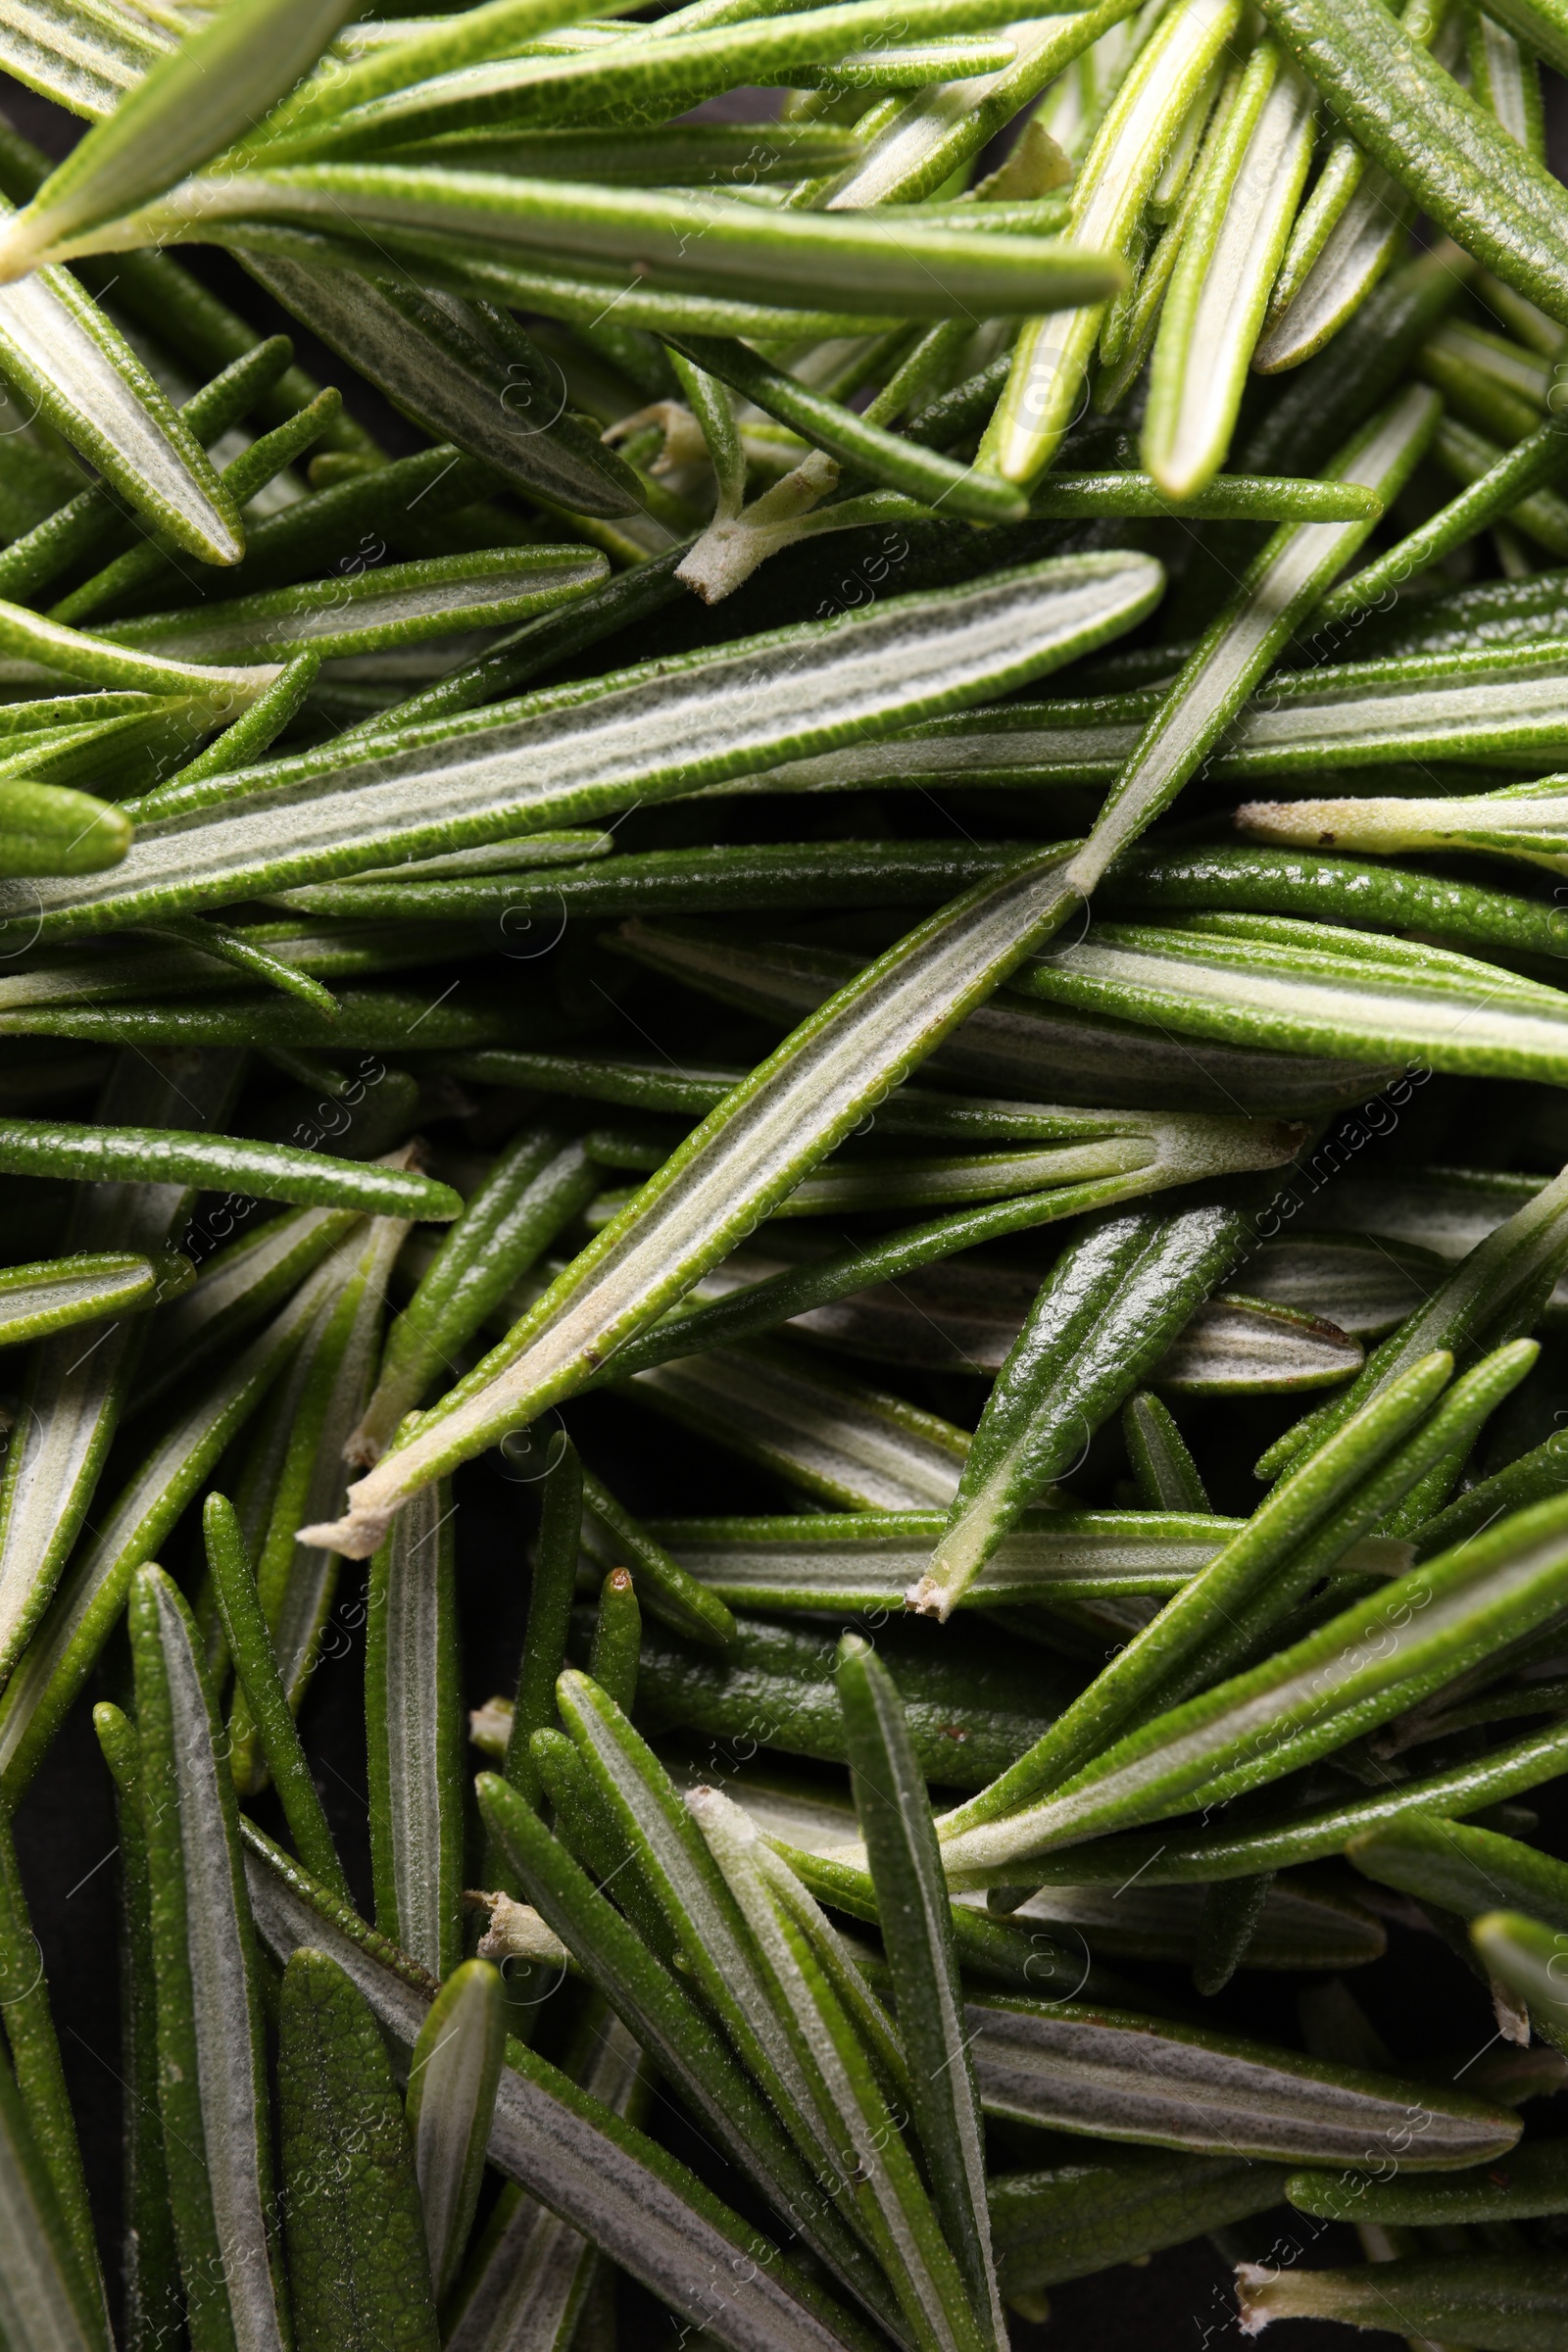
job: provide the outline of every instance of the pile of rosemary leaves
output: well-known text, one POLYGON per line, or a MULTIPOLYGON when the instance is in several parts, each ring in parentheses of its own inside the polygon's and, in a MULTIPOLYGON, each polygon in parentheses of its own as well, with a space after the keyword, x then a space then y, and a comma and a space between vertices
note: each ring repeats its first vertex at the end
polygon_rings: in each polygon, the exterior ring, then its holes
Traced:
POLYGON ((694 0, 673 9, 527 0, 352 22, 345 0, 0 0, 0 61, 64 162, 0 128, 0 2346, 7 2352, 834 2352, 1206 2344, 1289 2323, 1277 2340, 1563 2352, 1568 2327, 1568 204, 1543 127, 1568 55, 1565 0, 1106 0, 1026 19, 990 0, 694 0), (114 1803, 120 1947, 83 1981, 41 1802, 114 1803), (88 2184, 121 2103, 123 2211, 88 2184))

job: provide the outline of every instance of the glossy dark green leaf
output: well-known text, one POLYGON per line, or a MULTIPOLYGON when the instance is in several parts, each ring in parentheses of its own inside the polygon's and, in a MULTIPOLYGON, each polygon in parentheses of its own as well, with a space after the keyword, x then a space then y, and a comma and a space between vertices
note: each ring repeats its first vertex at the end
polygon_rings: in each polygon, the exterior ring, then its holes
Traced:
POLYGON ((901 2038, 907 2061, 913 2122, 927 2164, 938 2222, 955 2253, 983 2338, 1001 2345, 1006 2333, 994 2268, 986 2197, 984 2134, 966 2042, 958 1970, 936 1835, 898 1689, 869 1646, 858 1637, 847 1637, 840 1647, 836 1685, 844 1721, 858 1810, 875 1891, 885 1952, 891 1969, 901 2038))
POLYGON ((506 2039, 504 1995, 500 1975, 484 1959, 466 1961, 447 1978, 424 2022, 411 2059, 407 2110, 434 2291, 438 2301, 455 2280, 477 2207, 506 2039))
MULTIPOLYGON (((455 1560, 454 1503, 446 1486, 427 1488, 397 1523, 371 1564, 367 1593, 366 1708, 371 1848, 378 1927, 439 1981, 448 1978, 462 1952, 461 1897, 464 1870, 463 1738, 455 1560)), ((437 2268, 444 2286, 451 2249, 443 2243, 437 2268)))
POLYGON ((1225 1274, 1242 1248, 1246 1229, 1233 1212, 1198 1209, 1161 1219, 1146 1213, 1109 1220, 1065 1251, 1043 1290, 993 1390, 962 1473, 948 1528, 924 1576, 906 1596, 911 1607, 945 1618, 998 1542, 1046 1484, 1070 1472, 1094 1433, 1157 1362, 1203 1296, 1225 1274))
POLYGON ((199 1636, 184 1600, 162 1570, 146 1566, 135 1577, 131 1606, 143 1807, 152 1879, 152 1935, 158 1996, 159 2089, 182 2278, 194 2352, 225 2352, 238 2342, 281 2349, 287 2341, 287 2306, 273 2273, 271 2163, 260 1993, 233 1788, 224 1758, 220 1720, 201 1663, 199 1636))
POLYGON ((280 1992, 278 2088, 284 2206, 296 2337, 301 2352, 326 2352, 327 2346, 429 2352, 439 2343, 413 2146, 377 2021, 363 1994, 331 1954, 305 1946, 288 1957, 280 1992))

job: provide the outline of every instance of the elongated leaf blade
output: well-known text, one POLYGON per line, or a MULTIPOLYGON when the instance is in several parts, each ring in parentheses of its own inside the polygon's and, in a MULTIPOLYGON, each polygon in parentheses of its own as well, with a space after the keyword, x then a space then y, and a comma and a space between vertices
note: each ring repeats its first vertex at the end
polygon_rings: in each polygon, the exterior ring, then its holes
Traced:
POLYGON ((947 1894, 935 1830, 896 1687, 868 1645, 851 1636, 841 1646, 836 1686, 844 1715, 857 1802, 893 1979, 901 2036, 907 2056, 915 2126, 930 2170, 935 2212, 959 2265, 979 2328, 988 2342, 1004 2345, 1006 2328, 997 2285, 986 2202, 984 2136, 963 2025, 962 2002, 947 1894))
MULTIPOLYGON (((197 1400, 178 1415, 133 1473, 84 1548, 74 1557, 0 1700, 0 1772, 19 1792, 30 1779, 122 1611, 132 1575, 162 1542, 234 1435, 244 1426, 307 1330, 320 1295, 308 1284, 197 1400)), ((95 1469, 107 1441, 102 1406, 94 1416, 73 1414, 67 1433, 95 1469)), ((49 1458, 42 1450, 35 1460, 34 1475, 49 1458)))
MULTIPOLYGON (((409 1512, 400 1517, 371 1569, 368 1601, 366 1702, 376 1909, 380 1928, 440 1981, 451 1975, 462 1950, 463 1821, 463 1740, 451 1494, 440 1485, 424 1490, 409 1512)), ((451 2247, 444 2238, 432 2251, 445 2286, 451 2247)))
MULTIPOLYGON (((410 737, 361 740, 347 764, 336 751, 270 763, 169 791, 133 842, 112 891, 86 880, 0 886, 0 910, 50 933, 105 927, 244 899, 295 884, 548 828, 768 766, 791 755, 867 739, 915 718, 1003 692, 1122 632, 1149 609, 1162 584, 1159 567, 1141 556, 1095 556, 1050 563, 917 600, 891 599, 868 613, 785 629, 682 660, 609 674, 584 702, 578 688, 546 691, 463 724, 435 719, 410 737)), ((141 683, 147 658, 115 648, 113 683, 141 683)))
POLYGON ((1552 2352, 1568 2320, 1568 2266, 1550 2255, 1514 2253, 1450 2260, 1411 2256, 1354 2271, 1280 2272, 1246 2263, 1237 2270, 1237 2293, 1243 2331, 1253 2335, 1277 2318, 1321 2318, 1362 2326, 1382 2326, 1392 2313, 1425 2339, 1461 2340, 1497 2347, 1500 2352, 1552 2352))
POLYGON ((1209 1798, 1259 1785, 1392 1715, 1547 1618, 1558 1605, 1568 1567, 1568 1507, 1559 1500, 1527 1512, 1398 1580, 1371 1601, 1349 1608, 1287 1651, 1133 1732, 1053 1795, 1004 1822, 960 1832, 946 1843, 948 1873, 1002 1861, 1185 1808, 1201 1788, 1209 1798))
POLYGON ((1506 2153, 1519 2133, 1517 2119, 1480 2099, 1321 2062, 1223 2034, 1100 2009, 995 1996, 969 2004, 967 2015, 981 2098, 989 2112, 1102 2137, 1279 2162, 1310 2149, 1324 2161, 1357 2165, 1382 2142, 1411 2171, 1437 2170, 1506 2153))
POLYGON ((1197 1208, 1162 1219, 1143 1212, 1107 1221, 1065 1251, 1043 1290, 993 1389, 959 1484, 948 1526, 924 1575, 906 1596, 912 1608, 944 1618, 1004 1535, 1048 1482, 1067 1474, 1096 1430, 1157 1364, 1207 1290, 1227 1272, 1246 1240, 1243 1220, 1233 1211, 1197 1208))
MULTIPOLYGON (((26 1393, 27 1409, 8 1447, 0 1505, 0 1675, 8 1677, 51 1596, 86 1512, 128 1393, 141 1326, 120 1320, 99 1332, 71 1330, 44 1342, 34 1356, 26 1393)), ((222 1052, 183 1057, 128 1056, 119 1063, 98 1106, 110 1123, 163 1119, 174 1113, 215 1125, 223 1114, 239 1074, 236 1056, 222 1052)), ((113 1243, 152 1253, 165 1248, 189 1202, 184 1188, 110 1184, 82 1196, 72 1238, 89 1250, 113 1243)))
POLYGON ((1373 0, 1266 0, 1265 13, 1276 35, 1328 99, 1347 129, 1448 233, 1504 280, 1557 317, 1568 317, 1568 206, 1560 185, 1373 0))
POLYGON ((182 1597, 161 1570, 148 1566, 136 1576, 132 1606, 143 1807, 151 1859, 162 2105, 173 2209, 193 2344, 218 2348, 237 2342, 282 2352, 285 2340, 274 2292, 270 2226, 271 2187, 264 2038, 234 1793, 222 1755, 220 1723, 201 1666, 199 1636, 182 1597))
MULTIPOLYGON (((686 2310, 735 2352, 868 2352, 867 2337, 849 2316, 805 2282, 789 2264, 652 2141, 576 2088, 553 2067, 513 2040, 501 2078, 490 2142, 490 2160, 677 2309, 686 2310)), ((249 1877, 260 1934, 280 1958, 307 1943, 330 1953, 360 1988, 398 2046, 411 2051, 437 1987, 414 1963, 315 1888, 261 1834, 247 1831, 249 1877)))
POLYGON ((100 2352, 105 2339, 91 2299, 80 2279, 57 2200, 32 2139, 9 2063, 0 2059, 0 2326, 17 2352, 100 2352))
POLYGON ((301 2352, 343 2346, 346 2352, 434 2352, 439 2341, 413 2148, 376 2017, 352 1980, 332 1955, 306 1946, 288 1957, 280 1991, 278 2086, 285 2218, 297 2341, 301 2352))
POLYGON ((180 548, 204 563, 236 564, 245 550, 238 513, 202 447, 122 335, 68 270, 49 268, 23 281, 0 288, 0 359, 9 376, 56 429, 180 548))
POLYGON ((350 0, 254 0, 241 10, 219 9, 206 26, 157 63, 52 174, 27 208, 0 230, 0 281, 20 279, 71 236, 137 208, 217 153, 308 72, 350 11, 350 0))

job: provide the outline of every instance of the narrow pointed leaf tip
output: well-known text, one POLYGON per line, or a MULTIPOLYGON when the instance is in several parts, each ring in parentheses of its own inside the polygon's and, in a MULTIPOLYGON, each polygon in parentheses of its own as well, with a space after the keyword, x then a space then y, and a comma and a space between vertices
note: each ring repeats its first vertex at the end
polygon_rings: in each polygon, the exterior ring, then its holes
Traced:
POLYGON ((48 258, 50 248, 142 205, 222 149, 307 74, 352 10, 352 0, 246 0, 243 6, 222 9, 155 66, 51 174, 29 206, 0 226, 0 283, 21 278, 48 258))
MULTIPOLYGON (((914 1067, 966 1013, 986 999, 1038 936, 1051 932, 1077 900, 1060 886, 1055 854, 1044 853, 975 887, 915 931, 834 996, 718 1105, 556 1283, 493 1354, 351 1492, 349 1516, 318 1529, 310 1538, 360 1557, 371 1550, 407 1495, 582 1386, 616 1348, 676 1300, 858 1123, 868 1105, 914 1067)), ((1040 567, 1029 575, 1029 609, 995 610, 973 648, 955 640, 949 660, 947 699, 969 699, 985 678, 1044 669, 1131 623, 1158 589, 1154 569, 1126 559, 1098 559, 1098 577, 1040 567), (1051 592, 1059 580, 1065 599, 1056 612, 1051 592)), ((885 641, 867 645, 876 698, 896 707, 909 645, 895 621, 885 641)), ((789 700, 799 702, 803 680, 788 681, 789 700)))

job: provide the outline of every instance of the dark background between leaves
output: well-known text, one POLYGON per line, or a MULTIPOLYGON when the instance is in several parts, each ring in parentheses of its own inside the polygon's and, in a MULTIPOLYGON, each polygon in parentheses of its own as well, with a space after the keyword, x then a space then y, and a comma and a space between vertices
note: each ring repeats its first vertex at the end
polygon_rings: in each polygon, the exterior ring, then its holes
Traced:
MULTIPOLYGON (((91 1701, 116 1685, 123 1662, 112 1657, 68 1722, 20 1811, 15 1835, 45 1968, 112 2291, 118 2300, 122 2195, 115 1820, 108 1780, 90 1724, 91 1701)), ((1014 2352, 1191 2352, 1241 2344, 1226 2254, 1205 2239, 1051 2290, 1052 2319, 1042 2327, 1012 2320, 1014 2352)), ((521 1642, 535 1504, 526 1483, 506 1476, 493 1453, 457 1475, 466 1705, 512 1688, 521 1642)), ((612 1478, 621 1500, 639 1515, 791 1508, 789 1496, 717 1446, 660 1425, 613 1396, 594 1396, 572 1408, 572 1431, 586 1458, 612 1478)), ((370 1911, 363 1723, 363 1642, 355 1604, 364 1569, 347 1562, 335 1612, 341 1639, 318 1672, 303 1720, 323 1801, 362 1908, 370 1911)), ((1483 2046, 1494 2032, 1489 2007, 1476 1982, 1434 1940, 1395 1928, 1386 1959, 1353 1975, 1354 1990, 1393 2048, 1410 2053, 1483 2046)), ((340 385, 347 405, 395 453, 421 443, 382 399, 273 304, 227 258, 194 247, 180 257, 265 332, 289 332, 302 364, 320 380, 340 385)), ((1333 2227, 1320 2234, 1283 2208, 1236 2230, 1228 2254, 1300 2261, 1309 2268, 1360 2261, 1352 2231, 1333 2227)), ((1243 1975, 1211 2008, 1222 2030, 1297 2042, 1292 1981, 1243 1975)), ((1278 2324, 1267 2332, 1268 2352, 1399 2352, 1406 2336, 1391 2308, 1389 2334, 1304 2321, 1278 2324)), ((656 2103, 649 2127, 742 2211, 751 2205, 745 2189, 680 2113, 666 2099, 656 2103)), ((56 159, 69 149, 82 125, 1 74, 0 107, 19 129, 56 159)), ((623 2352, 665 2352, 681 2330, 654 2298, 622 2279, 618 2317, 623 2352)), ((1549 145, 1559 173, 1568 158, 1568 90, 1546 74, 1549 145)), ((745 120, 771 111, 777 93, 744 91, 697 112, 745 120)), ((1568 1805, 1545 1811, 1544 1841, 1568 1854, 1568 1805)), ((166 1553, 167 1564, 187 1583, 189 1530, 166 1553)), ((1192 2000, 1183 1974, 1165 1971, 1175 2000, 1192 2000)), ((1225 1404, 1227 1453, 1236 1448, 1236 1407, 1225 1404)), ((255 1810, 269 1831, 282 1832, 267 1797, 255 1810)), ((998 2157, 1004 2170, 1028 2161, 1017 2146, 998 2157)), ((1249 1508, 1241 1494, 1215 1498, 1217 1508, 1249 1508)), ((1281 1422, 1274 1408, 1260 1442, 1281 1422)), ((537 2040, 551 2048, 548 2020, 537 2040)))

